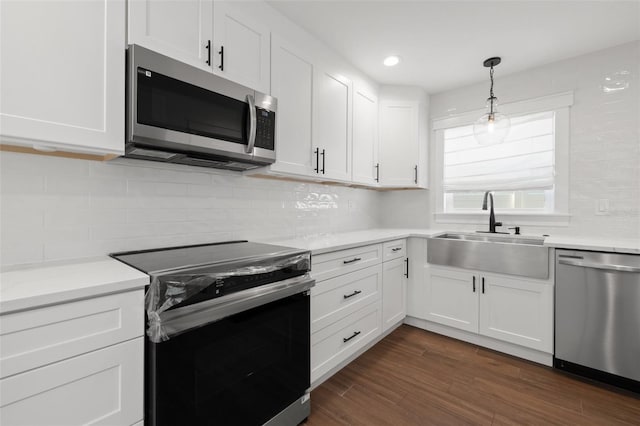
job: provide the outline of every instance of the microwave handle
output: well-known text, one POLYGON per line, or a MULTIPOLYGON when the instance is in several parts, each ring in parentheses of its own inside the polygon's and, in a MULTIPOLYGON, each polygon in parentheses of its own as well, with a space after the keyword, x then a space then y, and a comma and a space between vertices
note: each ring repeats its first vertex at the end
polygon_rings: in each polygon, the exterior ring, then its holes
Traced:
POLYGON ((247 101, 249 105, 249 119, 248 140, 248 144, 246 150, 247 153, 252 153, 255 145, 256 134, 257 126, 257 122, 255 104, 255 100, 253 95, 247 95, 247 101))

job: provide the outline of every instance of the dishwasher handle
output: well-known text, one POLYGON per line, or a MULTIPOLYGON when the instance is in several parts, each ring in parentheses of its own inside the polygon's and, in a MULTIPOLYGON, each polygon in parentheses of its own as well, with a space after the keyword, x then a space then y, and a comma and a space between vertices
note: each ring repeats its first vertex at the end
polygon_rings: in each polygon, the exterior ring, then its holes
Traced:
POLYGON ((558 260, 558 263, 566 265, 573 266, 589 268, 622 272, 640 273, 640 267, 612 264, 607 264, 574 259, 575 258, 563 258, 558 260))

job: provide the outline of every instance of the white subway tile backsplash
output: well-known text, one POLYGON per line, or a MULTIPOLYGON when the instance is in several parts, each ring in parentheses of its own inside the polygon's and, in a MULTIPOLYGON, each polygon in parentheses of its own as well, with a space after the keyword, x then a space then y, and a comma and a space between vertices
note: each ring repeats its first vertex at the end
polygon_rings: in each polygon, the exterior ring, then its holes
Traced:
POLYGON ((104 255, 111 252, 239 239, 287 239, 303 236, 377 227, 377 192, 361 189, 253 178, 230 172, 159 163, 120 159, 108 162, 98 162, 13 153, 1 153, 0 164, 2 183, 2 260, 2 266, 104 255), (30 175, 25 170, 36 171, 30 175))
MULTIPOLYGON (((37 174, 14 174, 16 175, 2 173, 2 178, 0 182, 0 193, 5 194, 43 194, 45 187, 45 181, 44 177, 37 174)), ((7 157, 6 153, 1 157, 7 157)))

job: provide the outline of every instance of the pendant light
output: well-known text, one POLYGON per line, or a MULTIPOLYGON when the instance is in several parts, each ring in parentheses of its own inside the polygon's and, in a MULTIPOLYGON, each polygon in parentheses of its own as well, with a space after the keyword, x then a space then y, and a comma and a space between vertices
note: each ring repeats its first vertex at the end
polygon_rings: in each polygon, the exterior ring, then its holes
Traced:
POLYGON ((510 126, 510 119, 505 115, 498 112, 497 109, 498 101, 493 92, 494 80, 494 67, 501 63, 501 57, 492 57, 484 61, 483 65, 490 68, 490 79, 491 83, 490 90, 490 94, 486 104, 487 112, 475 122, 473 129, 476 140, 480 145, 486 145, 497 144, 503 142, 509 132, 510 126))

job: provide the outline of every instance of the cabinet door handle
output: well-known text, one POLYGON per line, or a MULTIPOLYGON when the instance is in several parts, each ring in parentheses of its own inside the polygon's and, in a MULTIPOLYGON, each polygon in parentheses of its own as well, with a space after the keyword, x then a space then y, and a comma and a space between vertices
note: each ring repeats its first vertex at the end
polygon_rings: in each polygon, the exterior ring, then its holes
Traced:
POLYGON ((206 45, 205 46, 206 50, 207 48, 207 57, 206 64, 210 66, 211 66, 211 40, 208 40, 206 45))
POLYGON ((377 162, 375 166, 376 170, 376 174, 375 181, 378 182, 379 182, 379 176, 380 164, 378 163, 377 162))
POLYGON ((473 289, 474 294, 476 291, 476 278, 474 275, 472 279, 473 285, 472 287, 473 289))
POLYGON ((403 247, 395 247, 397 248, 393 248, 392 251, 395 252, 403 249, 401 248, 403 247))
POLYGON ((343 261, 343 264, 348 264, 356 262, 362 260, 362 259, 357 257, 350 260, 347 260, 343 261))
POLYGON ((359 331, 355 331, 351 336, 347 338, 343 338, 343 343, 345 343, 349 341, 357 336, 362 333, 359 331))
POLYGON ((348 299, 352 297, 362 293, 362 291, 356 290, 352 293, 347 295, 343 295, 344 300, 345 299, 348 299))
POLYGON ((486 278, 482 277, 482 294, 486 293, 485 292, 485 279, 486 278))
POLYGON ((319 171, 319 148, 316 148, 314 151, 314 153, 316 157, 316 166, 314 169, 314 170, 317 174, 319 171))
POLYGON ((321 154, 322 156, 322 168, 321 170, 322 174, 325 174, 325 149, 323 149, 321 154))
POLYGON ((220 48, 219 52, 218 52, 220 56, 220 62, 219 69, 222 71, 224 71, 224 46, 221 45, 220 48))
POLYGON ((415 170, 415 174, 414 181, 416 185, 418 182, 418 166, 416 165, 414 169, 415 170))
POLYGON ((406 270, 405 277, 408 278, 409 278, 409 258, 406 258, 405 260, 406 266, 406 270))

